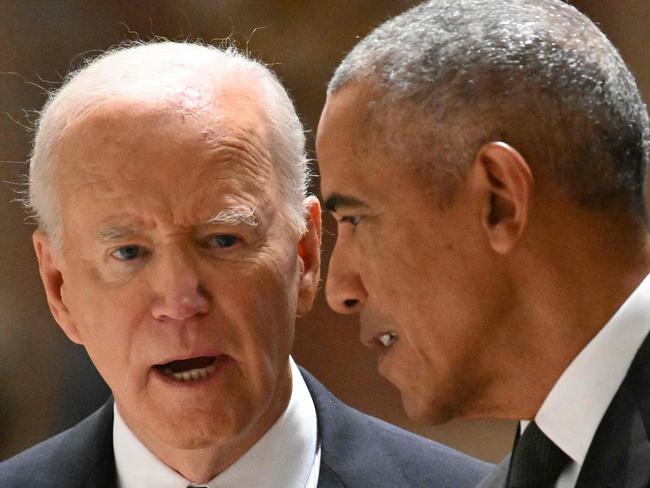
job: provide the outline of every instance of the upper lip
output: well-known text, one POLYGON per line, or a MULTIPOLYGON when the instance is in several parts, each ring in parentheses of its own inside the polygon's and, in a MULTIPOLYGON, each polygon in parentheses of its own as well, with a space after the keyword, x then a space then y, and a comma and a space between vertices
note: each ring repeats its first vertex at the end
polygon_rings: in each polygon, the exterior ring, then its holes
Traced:
POLYGON ((362 330, 360 334, 360 339, 363 345, 369 348, 384 347, 379 338, 385 334, 395 334, 395 330, 387 328, 379 332, 370 331, 366 331, 362 330))
POLYGON ((153 365, 156 366, 161 366, 170 363, 174 361, 179 361, 184 360, 201 357, 217 357, 224 354, 220 352, 210 351, 200 351, 198 352, 193 352, 186 354, 171 356, 153 365))
POLYGON ((370 307, 366 307, 360 314, 360 340, 363 345, 371 349, 378 348, 385 348, 379 339, 382 335, 390 333, 397 334, 397 329, 394 325, 394 321, 386 314, 370 307))

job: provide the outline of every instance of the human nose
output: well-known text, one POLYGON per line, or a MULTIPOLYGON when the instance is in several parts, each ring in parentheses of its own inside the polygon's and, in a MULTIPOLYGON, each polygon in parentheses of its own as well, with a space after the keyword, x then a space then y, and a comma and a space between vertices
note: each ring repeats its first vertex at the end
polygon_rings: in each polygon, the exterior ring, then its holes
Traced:
POLYGON ((157 256, 158 262, 152 278, 155 295, 151 313, 156 320, 182 320, 207 313, 210 303, 209 298, 200 281, 198 268, 193 258, 182 251, 174 251, 157 256))
POLYGON ((358 268, 358 259, 349 247, 342 241, 338 237, 332 255, 330 259, 326 287, 326 296, 329 306, 337 313, 346 314, 359 313, 363 308, 367 298, 367 292, 363 284, 358 268))

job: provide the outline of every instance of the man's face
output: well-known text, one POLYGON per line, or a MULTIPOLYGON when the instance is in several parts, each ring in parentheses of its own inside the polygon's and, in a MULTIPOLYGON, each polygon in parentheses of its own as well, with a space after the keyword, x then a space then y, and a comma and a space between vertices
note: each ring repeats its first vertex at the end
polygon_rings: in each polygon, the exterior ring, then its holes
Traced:
MULTIPOLYGON (((293 340, 295 315, 310 308, 314 292, 304 275, 317 273, 318 262, 304 262, 305 248, 319 247, 314 240, 307 242, 288 229, 270 155, 268 131, 259 110, 248 95, 235 92, 221 95, 218 121, 211 110, 188 112, 195 107, 190 101, 166 108, 127 100, 106 103, 70 127, 57 149, 57 184, 63 229, 63 253, 57 257, 46 237, 37 234, 35 241, 50 304, 59 323, 73 340, 85 346, 93 362, 110 387, 126 422, 144 440, 162 441, 176 447, 189 448, 234 442, 262 433, 285 408, 291 392, 288 357, 293 340)), ((315 227, 307 233, 314 239, 315 227)))
POLYGON ((362 343, 380 350, 378 371, 399 388, 408 415, 421 421, 436 423, 458 416, 474 416, 481 408, 484 390, 493 378, 492 362, 498 353, 496 346, 505 336, 492 327, 500 313, 500 302, 494 299, 502 290, 481 227, 484 208, 470 180, 459 182, 453 205, 443 210, 434 191, 426 191, 426 182, 416 181, 416 171, 407 168, 408 163, 384 147, 368 147, 365 116, 366 97, 363 85, 349 85, 329 98, 320 121, 317 144, 323 198, 338 224, 337 240, 330 262, 326 290, 328 302, 339 313, 360 313, 362 343))

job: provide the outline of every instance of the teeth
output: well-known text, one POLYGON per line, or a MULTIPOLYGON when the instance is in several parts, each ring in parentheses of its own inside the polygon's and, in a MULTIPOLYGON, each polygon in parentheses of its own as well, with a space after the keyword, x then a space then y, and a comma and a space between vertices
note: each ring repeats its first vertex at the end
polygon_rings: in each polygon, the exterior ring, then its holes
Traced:
POLYGON ((213 364, 204 368, 198 368, 176 373, 172 372, 171 368, 165 368, 163 371, 164 374, 173 378, 179 381, 192 381, 205 378, 209 376, 216 368, 216 364, 213 364))
POLYGON ((396 334, 391 332, 392 333, 387 333, 382 335, 379 337, 379 341, 386 347, 390 346, 393 343, 397 340, 397 338, 396 334))

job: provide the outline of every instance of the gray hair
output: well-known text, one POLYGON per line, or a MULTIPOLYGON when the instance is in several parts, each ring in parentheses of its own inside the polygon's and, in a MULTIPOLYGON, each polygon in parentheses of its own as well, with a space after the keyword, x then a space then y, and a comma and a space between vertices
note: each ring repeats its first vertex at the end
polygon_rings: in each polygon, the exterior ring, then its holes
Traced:
POLYGON ((223 50, 212 46, 193 43, 156 42, 118 47, 87 63, 84 67, 68 76, 59 90, 51 93, 38 121, 30 164, 29 191, 25 203, 35 216, 40 227, 57 243, 61 244, 60 205, 55 188, 56 154, 57 145, 74 122, 93 110, 103 102, 114 97, 125 96, 144 100, 172 98, 190 82, 193 86, 200 83, 215 89, 228 83, 236 83, 243 79, 252 79, 258 83, 262 97, 261 102, 271 133, 270 151, 282 196, 287 208, 281 210, 286 216, 292 230, 302 235, 306 228, 303 204, 309 182, 308 162, 306 157, 304 132, 291 100, 276 76, 264 65, 248 57, 233 47, 223 50))
POLYGON ((648 153, 648 116, 634 79, 617 51, 592 22, 574 8, 558 0, 432 0, 419 5, 379 26, 356 46, 340 64, 329 84, 329 95, 351 82, 367 82, 372 88, 369 103, 369 118, 381 135, 374 142, 385 140, 393 151, 416 155, 410 160, 416 170, 438 176, 446 203, 451 203, 455 186, 471 163, 478 149, 486 142, 500 140, 510 144, 522 153, 537 174, 545 174, 581 207, 597 210, 617 209, 629 213, 638 220, 645 223, 644 182, 648 153))

